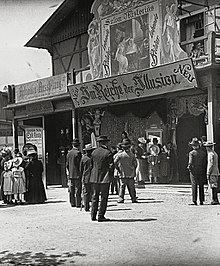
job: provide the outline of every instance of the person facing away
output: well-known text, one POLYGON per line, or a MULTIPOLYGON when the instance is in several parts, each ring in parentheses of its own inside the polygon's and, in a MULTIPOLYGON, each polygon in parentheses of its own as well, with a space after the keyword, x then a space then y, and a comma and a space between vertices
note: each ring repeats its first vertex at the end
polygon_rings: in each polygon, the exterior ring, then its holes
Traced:
POLYGON ((204 185, 206 182, 206 172, 205 174, 206 168, 206 156, 204 152, 200 149, 200 143, 199 141, 195 136, 189 144, 192 148, 192 149, 189 153, 189 158, 187 167, 190 173, 190 177, 192 189, 192 200, 194 205, 197 205, 197 189, 199 185, 199 195, 200 205, 203 205, 204 199, 205 201, 204 190, 204 185))
MULTIPOLYGON (((113 196, 114 192, 118 195, 119 194, 118 189, 118 180, 116 176, 114 175, 115 171, 115 167, 112 167, 110 170, 111 179, 110 188, 111 193, 113 196)), ((116 153, 117 155, 117 150, 118 148, 114 146, 112 146, 111 145, 110 150, 112 153, 113 159, 116 153)))
POLYGON ((92 184, 93 192, 92 197, 91 220, 95 222, 97 214, 98 211, 98 222, 110 221, 111 220, 104 217, 106 212, 109 193, 109 189, 111 178, 109 172, 113 164, 113 157, 111 151, 108 149, 107 144, 110 141, 106 135, 102 135, 97 138, 97 142, 99 143, 99 147, 94 150, 91 157, 92 167, 90 181, 92 184), (101 196, 99 210, 98 210, 99 200, 99 196, 101 196))
POLYGON ((90 208, 89 204, 91 197, 91 184, 89 178, 90 180, 91 170, 91 155, 94 149, 96 149, 91 145, 93 144, 87 144, 83 150, 85 151, 85 153, 82 157, 80 163, 81 180, 82 182, 83 196, 84 208, 86 212, 88 212, 90 208))
POLYGON ((72 149, 67 153, 66 164, 67 175, 68 179, 68 183, 69 199, 71 207, 75 207, 80 208, 81 206, 81 194, 82 188, 80 170, 80 163, 82 156, 81 152, 79 151, 80 143, 78 138, 74 138, 72 142, 72 149))
POLYGON ((27 183, 27 191, 25 195, 25 199, 27 203, 34 204, 40 204, 45 202, 46 200, 46 194, 42 178, 43 170, 43 166, 42 162, 38 159, 37 153, 35 149, 29 149, 31 150, 27 150, 27 158, 28 156, 27 163, 25 169, 26 176, 28 180, 27 183))
POLYGON ((124 203, 125 188, 127 186, 131 199, 132 203, 136 203, 137 202, 136 197, 135 183, 134 178, 136 174, 137 162, 134 153, 131 152, 130 147, 131 149, 131 144, 129 140, 124 140, 121 144, 122 149, 123 147, 123 151, 119 153, 115 156, 114 163, 119 172, 120 183, 120 187, 119 198, 118 203, 124 203))
POLYGON ((219 204, 218 196, 218 192, 219 174, 218 159, 218 155, 214 150, 214 145, 216 144, 210 141, 208 141, 203 144, 206 147, 207 151, 207 177, 210 187, 212 190, 212 200, 211 205, 215 205, 219 204))

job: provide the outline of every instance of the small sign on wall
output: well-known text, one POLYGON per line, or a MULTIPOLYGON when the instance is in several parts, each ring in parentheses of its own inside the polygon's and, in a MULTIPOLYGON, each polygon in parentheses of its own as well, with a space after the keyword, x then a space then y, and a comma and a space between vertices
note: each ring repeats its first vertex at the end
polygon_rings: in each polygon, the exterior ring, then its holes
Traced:
POLYGON ((30 143, 36 146, 37 147, 38 157, 40 159, 42 159, 43 155, 43 129, 41 128, 25 128, 25 139, 26 143, 30 143))

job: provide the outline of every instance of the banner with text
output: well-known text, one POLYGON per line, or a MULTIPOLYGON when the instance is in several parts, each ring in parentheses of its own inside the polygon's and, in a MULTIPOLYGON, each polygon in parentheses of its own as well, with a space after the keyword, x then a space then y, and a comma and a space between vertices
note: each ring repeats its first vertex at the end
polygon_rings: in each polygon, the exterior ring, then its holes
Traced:
POLYGON ((101 79, 94 81, 81 84, 68 86, 68 90, 76 108, 101 104, 118 102, 146 97, 184 90, 197 87, 197 82, 194 71, 193 65, 191 59, 186 59, 180 61, 146 70, 140 71, 104 79, 101 79))
POLYGON ((53 76, 47 78, 41 79, 35 81, 22 84, 18 85, 15 86, 15 103, 27 102, 31 100, 42 100, 42 98, 45 98, 51 96, 59 95, 67 92, 67 74, 63 74, 59 75, 53 76))

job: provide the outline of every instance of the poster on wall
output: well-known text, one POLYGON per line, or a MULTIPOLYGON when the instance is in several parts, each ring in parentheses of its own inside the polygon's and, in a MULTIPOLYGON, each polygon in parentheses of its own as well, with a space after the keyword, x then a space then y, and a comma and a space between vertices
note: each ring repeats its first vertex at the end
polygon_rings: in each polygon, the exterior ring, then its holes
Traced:
POLYGON ((44 158, 43 157, 43 129, 41 128, 25 128, 25 143, 30 143, 36 146, 37 147, 38 157, 40 159, 44 158))
POLYGON ((160 48, 161 42, 160 37, 159 14, 159 7, 157 2, 143 5, 132 8, 108 17, 101 20, 102 42, 102 65, 103 77, 108 77, 138 70, 154 67, 160 64, 160 48))

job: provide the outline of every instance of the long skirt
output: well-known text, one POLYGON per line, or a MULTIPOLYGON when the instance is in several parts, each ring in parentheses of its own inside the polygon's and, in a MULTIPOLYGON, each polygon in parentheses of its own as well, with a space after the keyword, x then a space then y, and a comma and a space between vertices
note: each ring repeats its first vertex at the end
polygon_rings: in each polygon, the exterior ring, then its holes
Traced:
POLYGON ((147 169, 147 164, 146 160, 141 159, 137 159, 136 177, 136 181, 140 182, 141 181, 146 181, 148 180, 147 169))

